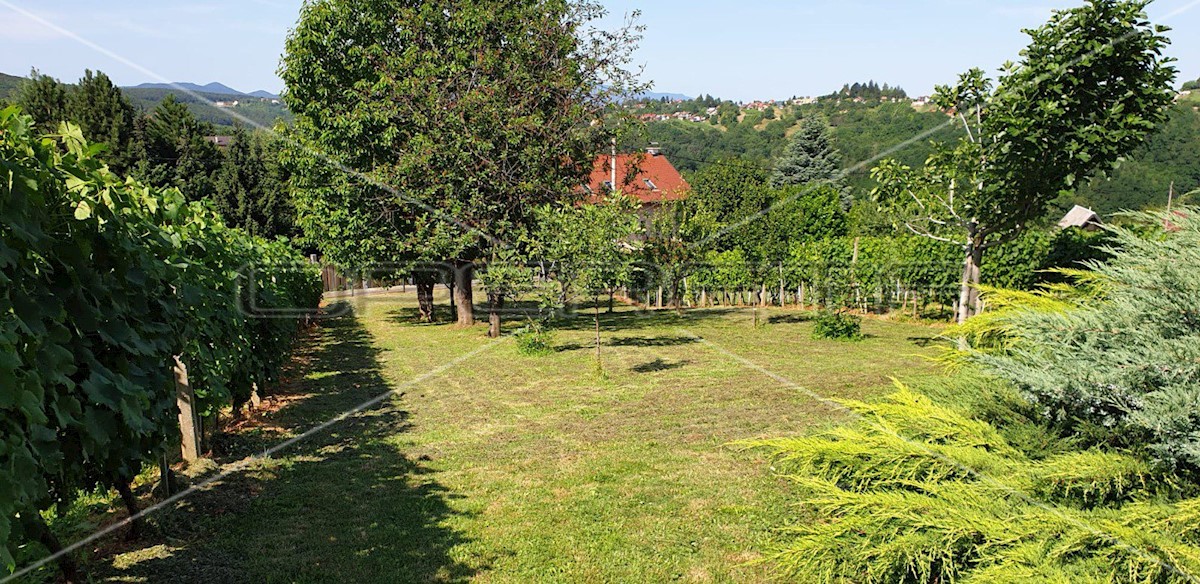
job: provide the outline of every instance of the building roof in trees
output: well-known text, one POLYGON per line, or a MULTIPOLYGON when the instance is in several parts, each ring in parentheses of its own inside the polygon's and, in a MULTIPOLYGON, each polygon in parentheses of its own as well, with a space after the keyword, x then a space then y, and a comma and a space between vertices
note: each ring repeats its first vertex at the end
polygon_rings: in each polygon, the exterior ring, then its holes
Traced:
POLYGON ((1102 222, 1098 214, 1090 209, 1077 205, 1066 214, 1059 224, 1060 228, 1078 227, 1082 228, 1095 227, 1099 226, 1102 222))
POLYGON ((616 186, 611 185, 612 169, 612 155, 604 154, 597 157, 588 185, 588 200, 594 203, 610 191, 619 190, 645 205, 684 199, 691 187, 668 159, 654 148, 645 153, 617 154, 616 186))

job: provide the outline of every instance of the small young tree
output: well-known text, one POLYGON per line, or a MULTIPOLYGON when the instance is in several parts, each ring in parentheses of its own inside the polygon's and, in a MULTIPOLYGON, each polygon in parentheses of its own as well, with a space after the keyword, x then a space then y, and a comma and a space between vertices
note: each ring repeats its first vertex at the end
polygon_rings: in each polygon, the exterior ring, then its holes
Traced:
POLYGON ((481 281, 486 291, 489 304, 489 338, 498 338, 501 333, 503 307, 506 300, 515 299, 533 290, 534 286, 534 272, 525 264, 517 253, 511 249, 495 249, 481 276, 481 281))
POLYGON ((682 310, 681 286, 686 278, 696 270, 710 248, 711 235, 716 229, 715 219, 696 202, 685 199, 664 204, 653 216, 647 229, 644 254, 652 268, 657 272, 658 279, 669 291, 672 306, 678 311, 682 310))
POLYGON ((546 261, 550 263, 566 297, 567 291, 572 290, 592 297, 594 302, 595 347, 597 367, 601 366, 600 307, 601 297, 629 284, 632 280, 635 251, 631 239, 641 228, 637 213, 637 203, 619 192, 600 203, 577 206, 542 207, 538 212, 539 226, 535 248, 546 261))
POLYGON ((1148 22, 1145 10, 1148 0, 1091 0, 1082 7, 1059 11, 1042 28, 1026 31, 1032 38, 1019 63, 1006 65, 996 87, 978 68, 963 74, 955 86, 937 88, 936 103, 956 118, 966 135, 956 143, 939 146, 921 169, 914 169, 892 160, 883 161, 872 173, 880 185, 874 193, 875 199, 896 214, 899 223, 914 233, 961 246, 964 256, 958 316, 959 323, 980 311, 978 288, 984 251, 1016 237, 1029 223, 1040 218, 1055 198, 1096 171, 1113 165, 1163 121, 1174 96, 1170 86, 1176 72, 1161 52, 1168 43, 1164 28, 1148 22))

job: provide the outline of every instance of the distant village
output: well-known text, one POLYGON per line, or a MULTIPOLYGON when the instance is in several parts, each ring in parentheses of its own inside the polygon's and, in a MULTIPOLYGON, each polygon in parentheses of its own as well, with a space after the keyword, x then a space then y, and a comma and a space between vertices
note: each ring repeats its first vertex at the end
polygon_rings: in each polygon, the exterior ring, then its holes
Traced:
MULTIPOLYGON (((764 112, 768 110, 793 106, 803 106, 816 104, 825 101, 849 101, 855 103, 910 103, 915 110, 927 107, 931 104, 931 97, 902 98, 885 96, 876 98, 858 97, 848 97, 834 94, 820 97, 796 97, 789 100, 758 100, 734 103, 742 110, 753 110, 764 112)), ((707 108, 699 113, 692 111, 677 111, 665 113, 641 113, 638 118, 646 122, 659 122, 675 120, 690 122, 709 122, 721 109, 715 106, 707 108)), ((643 100, 627 104, 635 111, 649 108, 651 104, 643 100)), ((692 100, 671 99, 666 101, 667 104, 682 105, 692 100)))

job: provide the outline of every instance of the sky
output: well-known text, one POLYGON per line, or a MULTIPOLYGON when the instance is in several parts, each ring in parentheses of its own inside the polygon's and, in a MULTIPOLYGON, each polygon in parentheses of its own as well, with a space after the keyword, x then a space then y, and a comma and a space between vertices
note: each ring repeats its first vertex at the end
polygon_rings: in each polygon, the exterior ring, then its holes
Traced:
MULTIPOLYGON (((903 87, 912 95, 927 95, 936 84, 952 82, 958 73, 977 66, 993 72, 1028 42, 1020 30, 1045 23, 1054 9, 1080 5, 1079 0, 601 0, 611 13, 604 26, 616 26, 623 16, 639 9, 646 31, 635 61, 657 91, 745 100, 827 94, 849 82, 873 80, 903 87)), ((146 3, 127 0, 0 0, 0 72, 26 76, 31 68, 70 82, 79 78, 85 68, 104 71, 120 85, 176 81, 200 83, 218 81, 245 92, 263 89, 277 93, 283 86, 276 73, 286 34, 298 16, 301 0, 207 0, 146 3)), ((1180 82, 1200 77, 1200 0, 1156 0, 1150 7, 1151 20, 1173 27, 1168 55, 1179 59, 1180 82)))

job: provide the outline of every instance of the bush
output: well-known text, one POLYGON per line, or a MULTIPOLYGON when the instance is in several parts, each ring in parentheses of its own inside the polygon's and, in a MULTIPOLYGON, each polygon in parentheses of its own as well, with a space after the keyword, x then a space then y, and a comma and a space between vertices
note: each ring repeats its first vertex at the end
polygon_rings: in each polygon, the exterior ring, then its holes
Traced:
POLYGON ((789 539, 769 556, 786 579, 805 582, 1096 582, 1190 582, 1200 575, 1200 553, 1193 526, 1200 499, 1183 499, 1173 476, 1155 470, 1141 460, 1123 453, 1095 450, 1054 455, 1044 460, 1032 460, 1006 441, 998 429, 903 388, 878 405, 849 401, 842 403, 859 416, 857 423, 816 436, 745 443, 770 454, 776 468, 799 487, 801 501, 812 514, 785 531, 789 539))
POLYGON ((975 342, 976 350, 967 356, 994 375, 1012 383, 1037 405, 1045 422, 1088 445, 1114 445, 1141 452, 1170 467, 1200 476, 1200 333, 1200 269, 1200 209, 1184 209, 1171 216, 1145 214, 1133 216, 1152 228, 1139 233, 1126 228, 1111 230, 1115 244, 1112 257, 1089 273, 1075 272, 1076 285, 1054 285, 1034 294, 995 290, 985 295, 992 310, 958 329, 975 342))
POLYGON ((813 334, 813 338, 852 341, 862 340, 861 325, 861 317, 845 313, 829 311, 823 311, 816 319, 813 334))
POLYGON ((520 354, 530 356, 540 356, 550 354, 553 350, 554 333, 541 322, 531 322, 528 326, 516 332, 514 336, 520 354))

